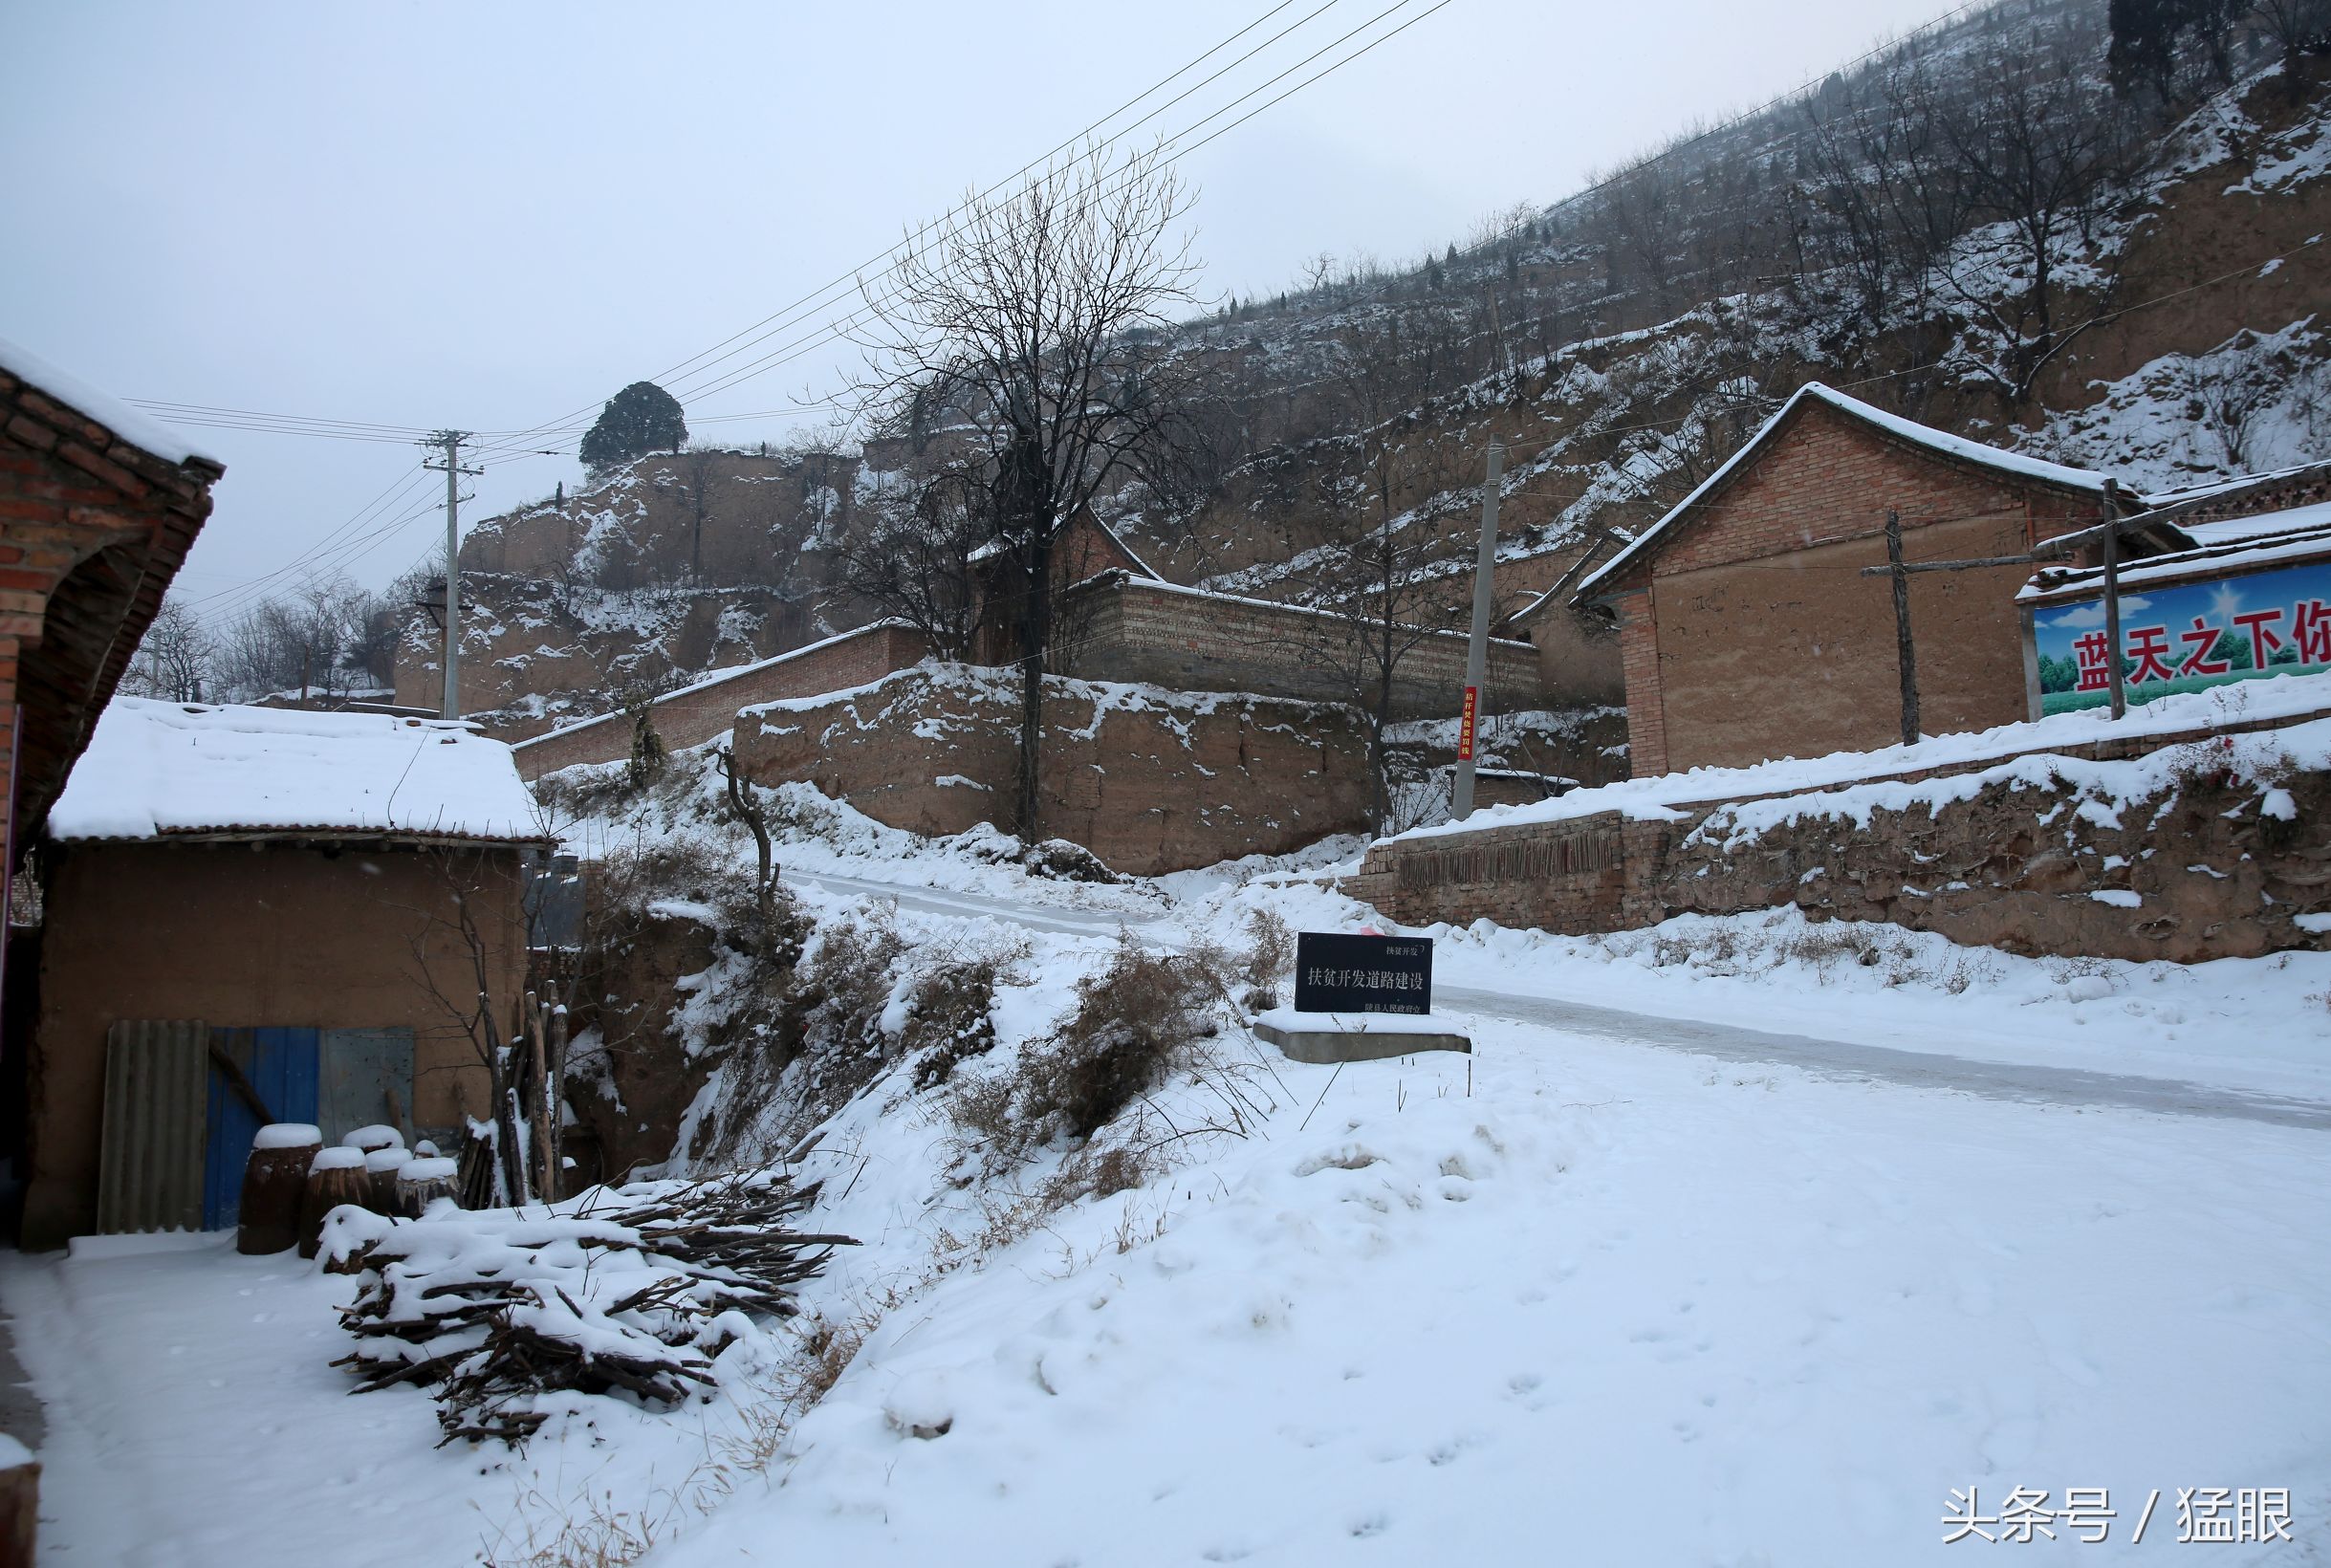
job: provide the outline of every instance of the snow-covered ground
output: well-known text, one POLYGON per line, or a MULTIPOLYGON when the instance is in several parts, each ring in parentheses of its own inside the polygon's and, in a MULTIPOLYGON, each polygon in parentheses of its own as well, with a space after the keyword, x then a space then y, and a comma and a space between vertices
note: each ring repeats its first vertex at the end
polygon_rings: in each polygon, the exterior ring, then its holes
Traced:
MULTIPOLYGON (((661 1417, 596 1400, 518 1456, 435 1444, 433 1405, 412 1389, 349 1397, 334 1307, 352 1286, 288 1260, 238 1258, 224 1241, 130 1244, 0 1263, 0 1294, 47 1411, 44 1562, 276 1565, 529 1561, 577 1519, 564 1550, 650 1532, 657 1565, 817 1561, 1013 1564, 1439 1562, 1858 1563, 1941 1560, 1953 1488, 1997 1516, 2013 1489, 2108 1488, 2117 1515, 2094 1561, 2174 1552, 2179 1488, 2289 1488, 2294 1544, 2221 1548, 2227 1560, 2320 1561, 2331 1532, 2331 1229, 2322 1217, 2331 1132, 2242 1110, 2167 1115, 2080 1085, 2147 1079, 2331 1108, 2331 954, 2180 967, 2017 959, 1885 926, 1812 926, 1784 910, 1593 939, 1438 929, 1439 1009, 1469 1018, 1475 1054, 1307 1068, 1228 1033, 1218 1060, 1266 1110, 1247 1133, 1177 1140, 1171 1170, 1129 1190, 1015 1219, 1065 1153, 999 1175, 965 1159, 939 1093, 913 1094, 895 1070, 833 1120, 802 1170, 828 1183, 815 1224, 862 1239, 804 1293, 822 1321, 867 1337, 831 1392, 766 1463, 752 1416, 776 1395, 741 1371, 717 1403, 661 1417), (1921 1081, 1757 1052, 1783 1034, 1919 1055, 1937 1068, 1921 1081), (1637 1038, 1533 1021, 1545 999, 1632 1013, 1637 1038), (1952 1081, 1975 1062, 2058 1073, 2059 1094, 1952 1081), (2142 1548, 2127 1543, 2152 1490, 2162 1494, 2142 1548)), ((1308 929, 1354 929, 1370 917, 1296 867, 1260 862, 1121 888, 1039 882, 964 844, 937 850, 838 817, 779 847, 807 902, 831 913, 891 885, 904 936, 1031 945, 994 1009, 999 1047, 959 1072, 1009 1072, 1130 926, 1144 942, 1233 941, 1260 906, 1308 929)), ((1205 1082, 1180 1079, 1156 1103, 1185 1127, 1220 1106, 1205 1082)), ((2095 1530, 2054 1520, 2055 1552, 2095 1530)))

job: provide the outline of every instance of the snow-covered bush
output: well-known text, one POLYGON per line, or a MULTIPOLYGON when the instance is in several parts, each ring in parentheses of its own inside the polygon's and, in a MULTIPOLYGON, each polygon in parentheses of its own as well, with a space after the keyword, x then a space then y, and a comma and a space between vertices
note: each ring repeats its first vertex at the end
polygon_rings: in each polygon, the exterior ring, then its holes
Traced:
POLYGON ((963 1083, 949 1099, 949 1113, 962 1133, 1007 1160, 1018 1159, 1055 1138, 1088 1141, 1175 1068, 1193 1066, 1201 1042, 1219 1034, 1228 998, 1226 958, 1213 948, 1177 952, 1145 947, 1128 934, 1104 969, 1078 982, 1076 1006, 1049 1039, 1025 1047, 1013 1071, 963 1083))
POLYGON ((997 985, 1022 979, 1018 968, 1031 951, 1025 938, 1012 946, 957 951, 939 956, 906 992, 899 1020, 900 1049, 913 1059, 912 1085, 919 1092, 946 1083, 959 1063, 987 1054, 997 1042, 992 1013, 997 985))

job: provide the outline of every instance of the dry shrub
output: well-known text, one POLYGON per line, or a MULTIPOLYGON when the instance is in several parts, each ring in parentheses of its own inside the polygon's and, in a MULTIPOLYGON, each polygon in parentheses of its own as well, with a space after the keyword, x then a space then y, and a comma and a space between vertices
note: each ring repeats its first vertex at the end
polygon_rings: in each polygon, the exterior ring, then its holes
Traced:
MULTIPOLYGON (((997 1180, 979 1188, 980 1226, 967 1237, 940 1232, 939 1252, 975 1259, 1015 1243, 1047 1227, 1055 1215, 1086 1198, 1105 1198, 1139 1187, 1165 1165, 1156 1151, 1135 1147, 1088 1145, 1069 1155, 1054 1171, 1027 1187, 997 1180)), ((1139 1241, 1128 1220, 1120 1224, 1117 1252, 1127 1252, 1139 1241)))
POLYGON ((1017 968, 1031 950, 1024 939, 1012 947, 943 956, 915 983, 905 1001, 906 1021, 900 1047, 915 1060, 911 1083, 918 1093, 947 1083, 960 1062, 986 1054, 995 1043, 992 1011, 997 985, 1017 977, 1017 968))
POLYGON ((1277 985, 1293 965, 1296 947, 1295 932, 1282 916, 1269 908, 1257 908, 1250 913, 1247 926, 1250 946, 1243 969, 1243 978, 1248 988, 1244 1003, 1251 1011, 1261 1012, 1277 1006, 1277 985))
POLYGON ((1028 1074, 1030 1091, 1021 1107, 1026 1119, 1071 1139, 1086 1140, 1159 1081, 1201 1039, 1216 1033, 1215 1008, 1224 995, 1219 968, 1204 953, 1149 951, 1126 938, 1106 969, 1078 983, 1077 1008, 1052 1039, 1053 1050, 1037 1054, 1028 1074))
POLYGON ((672 835, 612 850, 603 860, 603 899, 609 910, 636 911, 658 900, 688 900, 723 907, 740 900, 751 903, 751 885, 730 860, 708 841, 691 835, 672 835))
POLYGON ((1127 934, 1104 969, 1078 982, 1077 1007, 1049 1039, 1024 1049, 1014 1073, 964 1083, 950 1098, 948 1111, 959 1129, 994 1153, 1015 1160, 1056 1136, 1085 1142, 1179 1066, 1191 1063, 1199 1042, 1218 1033, 1217 1011, 1226 998, 1224 955, 1209 947, 1176 953, 1144 948, 1127 934))
POLYGON ((1810 926, 1776 940, 1775 953, 1781 962, 1801 962, 1826 977, 1829 969, 1840 962, 1848 960, 1860 967, 1875 967, 1881 960, 1879 946, 1872 932, 1847 922, 1830 922, 1810 926))
POLYGON ((798 969, 795 999, 805 1052, 827 1054, 877 1043, 879 1018, 888 1000, 892 985, 891 969, 907 949, 887 910, 878 905, 868 905, 820 927, 816 949, 798 969))
POLYGON ((1049 838, 1029 847, 1020 857, 1020 863, 1029 874, 1050 880, 1114 884, 1125 881, 1089 849, 1065 839, 1049 838))

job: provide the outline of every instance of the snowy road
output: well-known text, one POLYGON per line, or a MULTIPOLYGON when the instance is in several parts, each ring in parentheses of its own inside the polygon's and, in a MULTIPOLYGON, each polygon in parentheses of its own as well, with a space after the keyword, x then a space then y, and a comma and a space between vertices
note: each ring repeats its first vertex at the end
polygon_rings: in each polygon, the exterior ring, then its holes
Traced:
POLYGON ((825 871, 785 871, 787 882, 806 882, 844 896, 893 900, 902 908, 958 918, 1000 918, 1030 929, 1053 934, 1113 937, 1122 926, 1140 928, 1156 923, 1161 917, 1153 913, 1137 916, 1066 909, 1043 909, 971 893, 862 879, 825 871))
MULTIPOLYGON (((2318 1130, 2331 1130, 2331 1101, 2242 1091, 2168 1078, 1991 1060, 1942 1051, 1911 1050, 1638 1012, 1518 991, 1443 983, 1435 984, 1436 1000, 1452 1009, 1513 1022, 1552 1027, 1572 1034, 1706 1056, 1730 1061, 1787 1065, 1826 1077, 1953 1091, 2002 1100, 2207 1118, 2227 1118, 2318 1130)), ((934 889, 820 872, 787 875, 848 896, 895 899, 902 907, 952 918, 994 918, 1051 934, 1110 937, 1126 926, 1170 941, 1170 918, 1045 906, 967 891, 934 889)))
POLYGON ((2137 1110, 2182 1116, 2230 1118, 2331 1131, 2331 1102, 2241 1092, 2185 1081, 2068 1068, 1995 1062, 1640 1013, 1551 998, 1444 986, 1435 988, 1435 1003, 1459 1011, 1559 1029, 1565 1032, 1747 1062, 1792 1065, 1822 1076, 1956 1091, 1992 1099, 2083 1107, 2137 1110))

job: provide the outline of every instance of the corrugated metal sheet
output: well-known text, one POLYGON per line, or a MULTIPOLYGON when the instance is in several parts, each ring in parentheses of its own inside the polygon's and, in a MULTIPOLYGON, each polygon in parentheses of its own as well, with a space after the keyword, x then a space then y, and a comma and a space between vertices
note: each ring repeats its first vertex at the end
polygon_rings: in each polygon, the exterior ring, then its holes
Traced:
POLYGON ((321 1031, 316 1121, 328 1144, 335 1144, 359 1126, 381 1124, 396 1125, 410 1142, 414 1137, 414 1031, 408 1026, 375 1029, 328 1028, 321 1031))
POLYGON ((190 1021, 120 1021, 108 1030, 97 1231, 100 1234, 199 1228, 203 1217, 208 1034, 207 1024, 190 1021))

